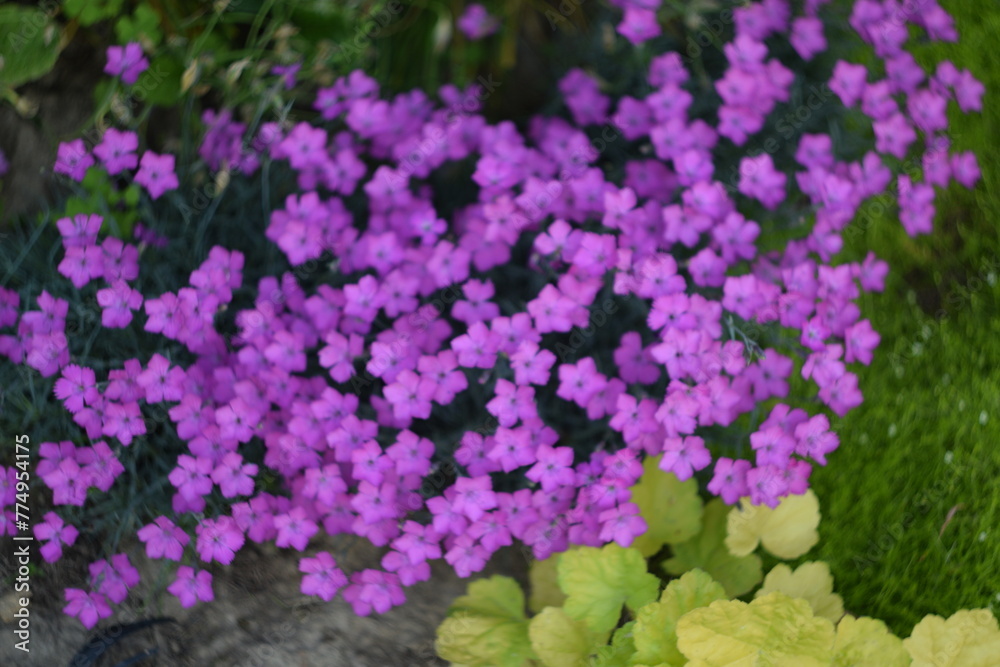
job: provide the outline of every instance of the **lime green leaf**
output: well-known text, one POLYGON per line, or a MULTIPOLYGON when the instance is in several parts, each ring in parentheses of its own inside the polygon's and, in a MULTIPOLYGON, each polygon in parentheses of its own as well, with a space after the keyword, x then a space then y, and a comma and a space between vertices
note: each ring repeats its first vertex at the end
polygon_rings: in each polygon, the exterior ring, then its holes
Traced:
POLYGON ((435 645, 438 655, 447 660, 473 667, 520 667, 533 658, 524 609, 524 595, 516 581, 508 577, 494 576, 472 582, 466 595, 455 600, 445 621, 438 627, 435 645))
POLYGON ((902 642, 912 659, 912 667, 995 667, 1000 653, 1000 630, 992 612, 986 609, 959 610, 946 620, 937 615, 928 615, 914 627, 911 636, 902 642))
POLYGON ((451 608, 464 610, 483 615, 492 616, 514 620, 526 620, 524 607, 525 603, 523 592, 519 584, 513 578, 496 575, 491 577, 474 581, 469 585, 467 594, 456 599, 451 608))
POLYGON ((653 556, 665 543, 677 543, 686 541, 698 533, 702 514, 702 503, 698 493, 698 484, 693 478, 680 482, 675 474, 662 471, 658 466, 661 456, 646 458, 643 464, 643 473, 638 483, 631 488, 633 502, 638 505, 641 515, 648 525, 647 532, 636 538, 631 546, 640 550, 645 557, 653 556))
POLYGON ((911 664, 911 660, 899 638, 891 634, 884 622, 879 620, 865 617, 858 618, 848 615, 843 617, 837 627, 834 649, 834 660, 831 667, 906 667, 911 664))
POLYGON ((773 509, 763 505, 754 506, 745 498, 741 500, 740 506, 732 509, 728 518, 728 535, 725 541, 728 548, 735 555, 742 556, 752 553, 760 544, 773 555, 786 560, 796 558, 808 552, 818 541, 817 527, 820 519, 819 503, 815 494, 810 488, 805 494, 788 496, 781 501, 777 508, 773 509))
POLYGON ((695 609, 684 615, 677 624, 678 648, 690 661, 687 667, 735 667, 739 665, 767 665, 777 667, 828 667, 832 659, 835 633, 833 624, 827 619, 814 617, 808 603, 776 592, 754 600, 749 604, 736 600, 715 601, 710 606, 695 609))
POLYGON ((170 56, 165 55, 152 59, 148 69, 142 73, 129 92, 138 101, 160 106, 170 106, 176 104, 181 94, 181 79, 184 69, 183 63, 170 56))
POLYGON ((623 603, 634 611, 656 599, 659 588, 659 579, 647 571, 646 561, 637 549, 626 549, 612 543, 602 548, 584 547, 563 553, 558 564, 558 584, 567 595, 564 609, 571 618, 584 621, 594 632, 608 632, 617 625, 623 603))
POLYGON ((809 603, 815 615, 823 617, 837 623, 844 614, 842 598, 833 592, 833 577, 826 562, 807 562, 799 566, 794 572, 785 564, 777 564, 766 577, 762 587, 755 593, 755 597, 760 597, 770 592, 779 591, 791 597, 804 599, 809 603))
POLYGON ((536 560, 531 563, 529 570, 530 595, 528 604, 531 611, 537 613, 546 607, 561 607, 567 596, 559 589, 557 578, 557 566, 561 554, 541 560, 536 560))
POLYGON ((634 633, 635 621, 630 621, 619 628, 614 632, 610 646, 599 647, 593 667, 629 667, 632 663, 632 658, 635 654, 634 633))
POLYGON ((7 5, 0 8, 0 84, 14 88, 26 82, 37 79, 51 70, 57 61, 60 50, 60 31, 57 25, 50 21, 45 13, 39 9, 7 5))
POLYGON ((671 545, 673 557, 663 562, 663 567, 669 574, 678 575, 696 568, 703 570, 724 587, 728 597, 737 597, 748 592, 761 581, 763 575, 760 558, 754 554, 738 557, 731 554, 724 544, 726 533, 726 518, 730 508, 720 499, 716 498, 709 502, 705 507, 701 532, 690 540, 681 544, 671 545))
POLYGON ((606 644, 608 633, 594 634, 583 622, 572 619, 559 607, 546 607, 530 621, 528 630, 532 648, 545 667, 588 667, 591 654, 597 651, 598 646, 606 644))
POLYGON ((635 636, 636 654, 632 662, 647 664, 663 664, 675 667, 682 667, 687 661, 677 648, 676 624, 680 618, 690 610, 708 605, 713 601, 727 599, 722 585, 715 581, 705 572, 695 569, 670 582, 658 602, 649 604, 639 610, 636 617, 635 636))

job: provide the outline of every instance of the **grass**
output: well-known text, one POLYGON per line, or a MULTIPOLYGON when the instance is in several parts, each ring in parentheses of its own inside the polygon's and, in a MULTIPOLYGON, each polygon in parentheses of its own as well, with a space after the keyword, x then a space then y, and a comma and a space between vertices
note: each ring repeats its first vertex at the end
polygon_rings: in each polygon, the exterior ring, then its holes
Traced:
POLYGON ((872 365, 858 373, 867 401, 837 425, 842 448, 812 477, 824 511, 820 545, 811 556, 830 562, 838 589, 851 613, 884 619, 897 634, 908 636, 914 624, 929 612, 947 616, 962 608, 1000 607, 1000 446, 1000 315, 1000 182, 1000 153, 990 148, 1000 116, 1000 52, 992 45, 1000 28, 1000 7, 954 1, 941 3, 956 19, 960 43, 921 47, 917 55, 923 65, 947 58, 974 73, 987 87, 983 113, 965 117, 953 113, 953 148, 975 150, 984 176, 974 191, 953 188, 939 195, 935 233, 910 240, 892 215, 871 225, 851 240, 847 253, 861 258, 870 248, 891 264, 885 292, 866 297, 861 308, 883 339, 872 365))

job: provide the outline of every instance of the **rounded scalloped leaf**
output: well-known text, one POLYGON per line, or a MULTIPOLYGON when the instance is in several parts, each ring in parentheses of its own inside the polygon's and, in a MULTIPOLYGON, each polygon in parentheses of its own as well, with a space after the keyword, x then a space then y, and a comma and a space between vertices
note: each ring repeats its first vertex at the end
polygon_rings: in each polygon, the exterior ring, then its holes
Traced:
POLYGON ((827 562, 806 562, 793 571, 786 564, 778 564, 766 575, 762 587, 755 593, 755 597, 760 597, 774 591, 782 592, 791 597, 804 599, 809 603, 815 615, 823 617, 836 624, 844 614, 842 597, 833 592, 833 578, 827 562))
POLYGON ((515 620, 526 620, 524 608, 525 604, 523 591, 517 581, 510 577, 495 575, 488 578, 481 579, 471 582, 468 587, 467 594, 456 599, 451 606, 451 610, 465 610, 470 612, 515 620))
POLYGON ((748 592, 762 580, 763 575, 760 558, 754 554, 743 556, 734 556, 724 544, 727 529, 726 520, 730 508, 720 499, 716 498, 710 501, 705 507, 701 532, 689 541, 671 546, 674 555, 661 564, 669 574, 679 575, 697 568, 703 570, 724 587, 728 597, 737 597, 748 592))
POLYGON ((545 667, 589 667, 591 654, 596 653, 598 647, 607 643, 608 633, 597 635, 589 630, 585 623, 570 618, 560 607, 546 607, 530 621, 528 631, 532 648, 545 667))
POLYGON ((609 645, 598 648, 592 667, 632 667, 632 659, 635 654, 634 631, 635 621, 629 621, 614 631, 609 645))
POLYGON ((936 615, 928 615, 915 626, 910 637, 902 641, 913 660, 912 667, 996 667, 1000 662, 1000 631, 997 620, 989 609, 959 610, 946 620, 936 615))
POLYGON ((467 594, 456 599, 450 609, 448 618, 438 627, 435 645, 438 655, 444 659, 470 667, 521 667, 534 656, 528 634, 528 623, 524 610, 524 595, 518 583, 512 578, 497 575, 475 581, 469 585, 467 594))
POLYGON ((682 617, 677 626, 678 648, 690 661, 686 667, 730 667, 758 665, 772 665, 776 667, 829 667, 832 659, 835 632, 833 624, 825 618, 814 617, 808 603, 777 592, 753 600, 750 604, 735 600, 717 601, 708 606, 692 610, 682 617))
POLYGON ((640 550, 645 557, 652 556, 666 544, 687 541, 699 532, 703 509, 703 504, 698 494, 698 486, 694 477, 682 482, 672 473, 659 469, 660 456, 646 458, 643 464, 643 473, 638 483, 631 488, 631 500, 637 504, 648 528, 644 534, 636 537, 631 546, 640 550))
POLYGON ((562 607, 567 596, 558 588, 557 569, 559 554, 542 560, 535 560, 530 564, 529 573, 530 594, 528 602, 529 609, 536 614, 546 607, 562 607))
POLYGON ((726 545, 734 555, 744 556, 753 552, 759 544, 776 557, 788 560, 796 558, 808 552, 819 541, 817 529, 820 518, 819 502, 815 494, 810 488, 805 494, 785 497, 775 509, 763 505, 755 506, 747 498, 741 499, 740 505, 732 509, 728 515, 726 545))
POLYGON ((636 652, 634 660, 649 665, 660 664, 672 667, 683 667, 687 661, 677 648, 676 624, 682 616, 693 609, 707 606, 717 600, 727 599, 724 587, 702 570, 695 569, 670 582, 657 602, 646 605, 637 612, 634 634, 636 652))
POLYGON ((834 658, 831 667, 909 667, 911 660, 903 645, 902 640, 891 633, 885 623, 880 620, 866 617, 857 618, 849 615, 843 617, 837 627, 834 649, 834 658))
POLYGON ((572 618, 583 621, 594 632, 609 632, 617 625, 623 604, 635 611, 656 599, 659 589, 659 579, 647 571, 646 561, 637 549, 621 547, 613 543, 600 548, 584 547, 563 553, 558 562, 558 584, 567 596, 564 606, 565 612, 572 618))
POLYGON ((469 612, 461 611, 449 617, 438 627, 435 646, 438 656, 455 664, 460 664, 469 667, 523 667, 533 656, 528 635, 527 621, 516 622, 499 618, 479 615, 469 612))

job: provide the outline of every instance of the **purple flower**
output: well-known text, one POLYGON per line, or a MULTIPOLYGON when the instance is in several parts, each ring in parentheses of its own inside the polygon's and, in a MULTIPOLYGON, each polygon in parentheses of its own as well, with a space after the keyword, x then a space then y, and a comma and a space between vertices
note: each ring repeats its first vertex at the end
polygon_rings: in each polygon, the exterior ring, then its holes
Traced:
POLYGON ((71 525, 64 524, 63 519, 53 512, 47 512, 43 517, 44 521, 35 525, 33 530, 35 538, 44 543, 39 551, 46 562, 52 563, 61 559, 63 546, 73 546, 79 534, 77 529, 71 525))
POLYGON ((94 154, 99 158, 109 174, 114 175, 126 169, 134 169, 138 163, 138 157, 135 152, 138 147, 138 137, 134 132, 128 131, 122 132, 110 127, 104 134, 101 142, 93 150, 94 154))
POLYGON ((100 619, 111 616, 112 611, 103 594, 99 592, 87 592, 81 589, 67 588, 64 593, 68 604, 63 608, 63 613, 69 616, 78 617, 85 628, 90 629, 95 626, 100 619))
POLYGON ((406 600, 397 575, 372 569, 366 569, 360 572, 353 573, 350 578, 350 583, 343 593, 344 599, 351 603, 356 615, 367 616, 373 611, 381 614, 387 612, 391 607, 400 605, 406 600))
POLYGON ((673 472, 681 482, 692 477, 693 473, 706 467, 711 463, 711 455, 705 447, 703 439, 697 436, 688 436, 683 438, 676 437, 665 439, 663 447, 663 456, 659 464, 660 469, 666 472, 673 472))
POLYGON ((193 606, 199 600, 207 602, 214 600, 214 594, 212 590, 212 575, 204 570, 195 571, 192 567, 186 566, 178 567, 176 579, 166 589, 178 599, 182 607, 187 608, 193 606))
POLYGON ((469 4, 457 21, 457 27, 471 40, 478 40, 494 33, 499 29, 499 19, 489 14, 485 7, 478 3, 469 4))
POLYGON ((223 515, 213 519, 206 519, 199 524, 196 530, 197 536, 197 551, 202 561, 206 562, 217 561, 225 565, 231 564, 237 551, 242 547, 245 541, 244 534, 232 517, 223 515))
POLYGON ((128 594, 128 590, 138 584, 140 580, 139 572, 131 564, 126 554, 116 554, 111 557, 110 563, 103 559, 90 564, 89 569, 92 586, 96 588, 98 593, 104 594, 112 603, 119 604, 125 600, 128 594))
POLYGON ((112 76, 121 76, 123 82, 128 85, 134 84, 141 73, 148 69, 149 63, 143 54, 142 46, 136 42, 131 42, 123 46, 111 46, 106 49, 107 61, 104 72, 112 76))
POLYGON ((301 592, 305 595, 314 595, 325 601, 330 601, 340 589, 348 584, 348 578, 337 566, 335 559, 326 551, 321 551, 313 558, 302 558, 299 563, 299 570, 304 573, 300 588, 301 592))
POLYGON ((279 514, 274 517, 274 524, 278 532, 275 543, 279 547, 291 547, 302 552, 306 547, 310 538, 318 532, 318 526, 308 518, 304 509, 296 506, 287 513, 279 514))
POLYGON ((145 151, 139 163, 139 169, 135 176, 135 182, 145 187, 153 199, 158 199, 165 191, 176 189, 179 183, 174 171, 175 159, 171 154, 158 155, 150 151, 145 151))
POLYGON ((82 139, 77 139, 72 141, 59 143, 56 162, 54 166, 54 172, 64 174, 76 181, 82 182, 88 168, 94 164, 94 158, 86 149, 82 139))

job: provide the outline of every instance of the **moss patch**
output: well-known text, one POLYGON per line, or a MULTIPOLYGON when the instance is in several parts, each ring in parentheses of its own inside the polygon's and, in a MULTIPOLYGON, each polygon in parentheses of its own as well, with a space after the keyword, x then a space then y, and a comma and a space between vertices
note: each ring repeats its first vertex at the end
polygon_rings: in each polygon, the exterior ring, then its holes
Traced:
POLYGON ((955 17, 961 43, 921 47, 916 56, 924 64, 949 59, 970 71, 987 86, 983 115, 952 114, 953 149, 975 149, 984 178, 973 192, 955 187, 939 194, 935 233, 914 240, 907 237, 892 210, 847 240, 847 256, 854 260, 872 249, 892 266, 885 293, 866 296, 861 308, 883 337, 872 366, 858 371, 866 402, 836 425, 842 444, 826 468, 816 470, 812 479, 824 510, 820 545, 811 556, 829 561, 846 608, 853 613, 881 618, 903 637, 924 614, 949 615, 960 608, 992 607, 1000 612, 1000 261, 1000 154, 993 147, 1000 115, 1000 52, 994 45, 1000 30, 1000 9, 953 0, 941 3, 955 17))

